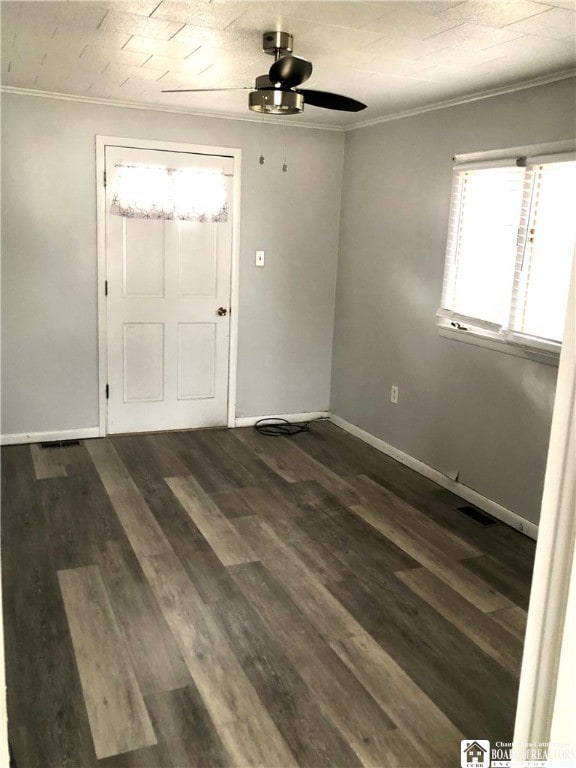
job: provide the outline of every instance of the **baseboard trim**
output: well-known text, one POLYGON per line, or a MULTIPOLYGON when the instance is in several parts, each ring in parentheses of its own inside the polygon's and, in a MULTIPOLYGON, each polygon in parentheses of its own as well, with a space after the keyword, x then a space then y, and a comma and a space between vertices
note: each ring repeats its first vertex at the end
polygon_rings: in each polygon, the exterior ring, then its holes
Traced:
POLYGON ((63 440, 75 440, 92 438, 96 438, 100 436, 99 427, 93 427, 91 428, 77 429, 46 432, 35 432, 16 434, 5 434, 0 436, 0 445, 9 445, 35 443, 63 440))
POLYGON ((357 426, 336 415, 330 414, 330 421, 347 432, 401 463, 416 471, 420 474, 452 492, 496 518, 535 540, 538 534, 538 526, 512 511, 463 484, 453 480, 438 470, 416 459, 357 426))
POLYGON ((280 414, 240 417, 235 419, 235 426, 240 427, 253 426, 259 419, 267 419, 280 418, 292 422, 307 422, 319 419, 326 419, 330 417, 329 411, 323 411, 321 412, 311 412, 287 414, 280 414))

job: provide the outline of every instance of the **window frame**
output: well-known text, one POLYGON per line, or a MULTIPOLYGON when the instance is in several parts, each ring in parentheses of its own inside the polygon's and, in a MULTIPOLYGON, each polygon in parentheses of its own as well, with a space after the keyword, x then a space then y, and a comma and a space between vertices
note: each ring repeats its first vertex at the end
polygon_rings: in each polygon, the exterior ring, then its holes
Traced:
MULTIPOLYGON (((576 145, 572 142, 558 142, 558 143, 466 155, 455 156, 450 196, 449 229, 444 263, 441 304, 436 314, 436 323, 440 337, 446 338, 505 353, 558 366, 562 343, 528 335, 512 329, 512 322, 517 304, 510 298, 509 312, 506 327, 490 322, 465 316, 445 308, 445 296, 455 287, 449 284, 450 254, 454 224, 452 220, 458 195, 458 174, 467 170, 508 166, 525 167, 524 193, 522 205, 525 210, 527 180, 537 166, 549 162, 565 162, 576 160, 576 145)), ((515 272, 522 260, 526 244, 525 216, 521 214, 518 223, 518 241, 515 272)), ((528 203, 532 201, 534 190, 531 182, 528 203)), ((517 288, 518 282, 515 276, 512 288, 513 293, 517 288)))

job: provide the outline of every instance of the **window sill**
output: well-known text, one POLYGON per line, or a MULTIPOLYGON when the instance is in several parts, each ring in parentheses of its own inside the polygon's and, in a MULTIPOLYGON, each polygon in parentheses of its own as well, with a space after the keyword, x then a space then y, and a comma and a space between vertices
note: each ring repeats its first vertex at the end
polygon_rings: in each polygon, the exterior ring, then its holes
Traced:
POLYGON ((496 351, 502 353, 558 367, 559 363, 559 352, 550 352, 494 338, 477 331, 455 329, 442 324, 438 324, 438 330, 441 337, 496 351))

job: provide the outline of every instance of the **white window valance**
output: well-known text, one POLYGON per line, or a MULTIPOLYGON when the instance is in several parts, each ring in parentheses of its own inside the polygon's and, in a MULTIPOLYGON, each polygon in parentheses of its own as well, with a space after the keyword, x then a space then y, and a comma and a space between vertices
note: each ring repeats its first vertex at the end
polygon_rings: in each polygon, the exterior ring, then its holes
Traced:
POLYGON ((110 213, 130 218, 178 220, 202 222, 226 222, 228 214, 225 176, 222 172, 130 165, 117 165, 113 196, 110 213))

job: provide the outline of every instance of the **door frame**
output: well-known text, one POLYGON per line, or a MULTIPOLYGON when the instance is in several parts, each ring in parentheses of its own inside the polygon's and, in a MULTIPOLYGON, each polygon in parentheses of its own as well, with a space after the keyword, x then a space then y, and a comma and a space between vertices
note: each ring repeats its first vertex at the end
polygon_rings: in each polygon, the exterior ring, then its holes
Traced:
MULTIPOLYGON (((514 742, 518 748, 531 742, 567 741, 569 733, 565 713, 574 711, 576 697, 572 685, 567 685, 562 672, 575 648, 569 645, 574 630, 576 569, 576 520, 574 514, 576 494, 576 254, 575 250, 554 406, 531 591, 515 721, 514 742)), ((521 754, 517 760, 525 760, 521 754)))
POLYGON ((235 426, 236 412, 239 310, 240 221, 241 201, 241 164, 242 150, 238 148, 133 138, 96 135, 97 253, 98 317, 98 340, 99 436, 104 437, 107 433, 107 410, 106 387, 108 377, 107 310, 105 290, 106 270, 106 189, 104 182, 105 160, 105 146, 113 146, 148 150, 159 150, 231 157, 234 161, 232 212, 232 234, 230 314, 227 422, 229 428, 235 426))

